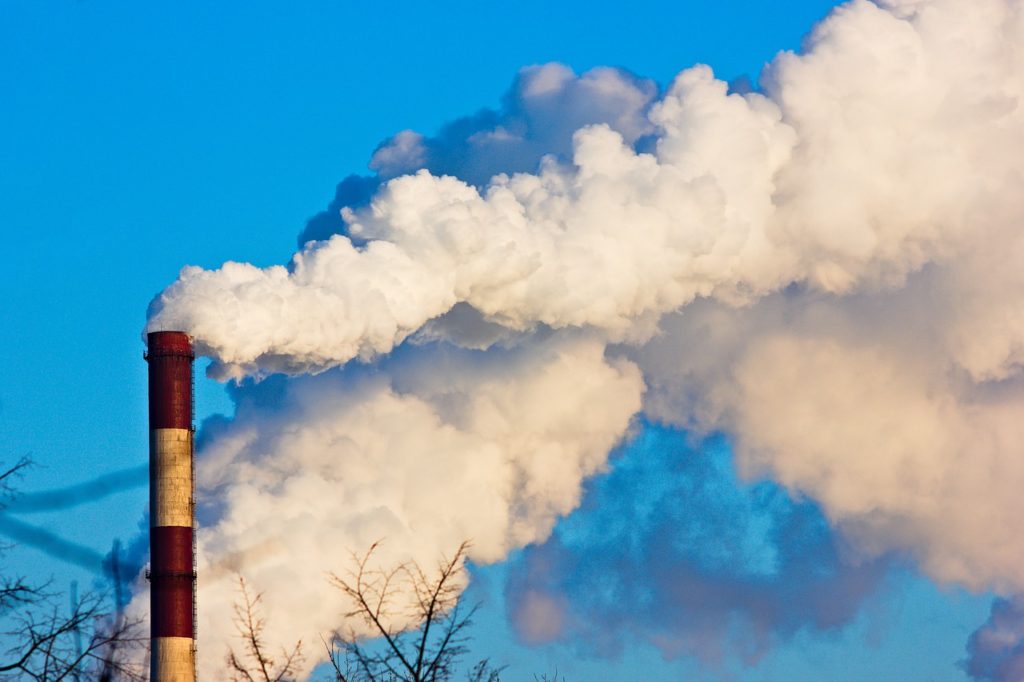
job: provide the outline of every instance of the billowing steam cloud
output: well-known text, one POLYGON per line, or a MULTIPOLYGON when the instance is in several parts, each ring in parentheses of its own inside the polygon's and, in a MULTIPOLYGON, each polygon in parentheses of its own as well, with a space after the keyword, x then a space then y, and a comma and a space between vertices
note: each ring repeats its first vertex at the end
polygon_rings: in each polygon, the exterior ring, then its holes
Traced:
POLYGON ((558 338, 521 350, 493 353, 440 348, 393 359, 372 371, 360 367, 285 382, 277 379, 244 391, 235 420, 205 427, 202 456, 197 465, 200 535, 199 545, 201 664, 212 678, 223 661, 224 647, 235 640, 231 617, 236 573, 264 592, 269 642, 287 642, 302 638, 315 660, 321 635, 337 629, 353 606, 326 585, 327 571, 342 573, 352 567, 352 555, 383 539, 378 557, 385 567, 412 558, 427 567, 468 538, 473 544, 470 555, 477 562, 501 561, 511 549, 546 539, 556 519, 577 506, 582 480, 604 469, 607 454, 626 430, 641 404, 642 382, 637 368, 624 360, 606 361, 601 344, 585 338, 558 338))
MULTIPOLYGON (((659 135, 653 154, 638 154, 608 125, 585 128, 575 134, 573 166, 548 161, 538 175, 497 176, 483 194, 458 179, 422 173, 392 180, 367 209, 346 214, 351 234, 371 241, 359 249, 342 235, 308 245, 289 266, 264 269, 231 262, 215 272, 190 267, 157 301, 150 328, 182 328, 194 332, 203 350, 236 372, 315 370, 387 352, 426 323, 462 301, 502 325, 519 331, 543 324, 557 328, 592 326, 617 339, 645 333, 657 316, 704 296, 741 304, 797 281, 827 293, 896 285, 929 262, 944 262, 977 248, 980 235, 998 227, 1007 216, 987 215, 993 195, 1014 195, 1020 141, 1016 41, 998 32, 1013 29, 1006 3, 985 3, 967 10, 991 37, 984 50, 949 50, 948 27, 930 20, 941 6, 921 10, 920 30, 866 2, 852 3, 818 29, 808 56, 781 55, 764 75, 767 94, 731 95, 703 66, 682 73, 649 116, 659 135), (1001 41, 1004 54, 992 55, 991 43, 1001 41)), ((1019 359, 1019 344, 993 347, 965 335, 955 358, 978 377, 998 376, 1019 359)))
POLYGON ((740 471, 750 476, 768 476, 817 500, 849 539, 869 557, 892 550, 910 551, 932 577, 978 589, 1018 590, 1024 581, 1021 569, 1024 547, 1009 518, 1022 509, 1017 490, 1024 477, 1019 445, 1024 435, 1024 388, 1019 378, 977 383, 954 361, 942 338, 949 330, 950 309, 962 305, 961 293, 948 290, 938 268, 914 276, 900 291, 849 296, 839 300, 798 290, 768 297, 755 308, 736 311, 706 301, 664 322, 665 334, 641 350, 630 349, 649 381, 648 414, 698 430, 724 429, 734 435, 740 471), (698 346, 709 350, 702 355, 683 352, 698 346))
POLYGON ((604 123, 620 133, 628 144, 634 144, 655 131, 646 113, 657 95, 657 85, 617 69, 596 68, 578 77, 567 67, 557 64, 523 68, 506 98, 503 112, 485 110, 445 125, 436 137, 429 138, 412 131, 402 131, 376 150, 370 164, 377 176, 350 176, 338 185, 336 196, 327 209, 310 220, 299 239, 299 247, 311 240, 324 240, 335 234, 348 234, 348 227, 341 216, 341 209, 366 206, 382 182, 426 168, 436 175, 452 175, 478 187, 484 187, 494 175, 536 171, 542 157, 552 155, 564 159, 571 158, 573 133, 585 126, 604 123))
POLYGON ((343 570, 349 552, 386 535, 389 558, 429 558, 470 536, 477 561, 498 561, 514 548, 545 539, 557 517, 574 509, 583 480, 599 471, 640 405, 649 419, 733 436, 740 473, 768 477, 813 499, 863 561, 904 552, 936 580, 1007 591, 1024 590, 1024 538, 1013 529, 1023 513, 1024 376, 1024 6, 1016 0, 853 0, 816 27, 803 54, 780 54, 762 74, 760 92, 734 94, 704 66, 683 71, 660 98, 649 83, 609 69, 576 77, 557 65, 524 71, 502 111, 465 119, 431 139, 406 131, 379 148, 372 162, 380 176, 345 181, 333 207, 353 207, 311 220, 305 245, 289 265, 263 269, 236 262, 211 271, 190 267, 153 302, 148 329, 186 329, 221 378, 326 372, 240 389, 238 418, 207 432, 198 474, 207 514, 201 534, 203 638, 225 642, 231 614, 217 571, 243 570, 260 590, 303 619, 272 624, 281 642, 333 628, 345 609, 308 587, 325 570, 343 570))

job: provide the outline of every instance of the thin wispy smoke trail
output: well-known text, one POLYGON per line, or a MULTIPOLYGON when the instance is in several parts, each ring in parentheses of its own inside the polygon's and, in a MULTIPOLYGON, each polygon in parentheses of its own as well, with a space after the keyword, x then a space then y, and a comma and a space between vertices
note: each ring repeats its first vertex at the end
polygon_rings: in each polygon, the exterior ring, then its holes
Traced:
POLYGON ((0 514, 0 534, 18 543, 32 547, 57 560, 78 566, 101 576, 105 576, 104 555, 86 546, 69 541, 50 531, 14 518, 6 514, 0 514))
POLYGON ((111 495, 128 490, 145 486, 148 481, 148 465, 141 465, 102 475, 92 480, 58 489, 19 494, 6 506, 5 511, 12 514, 28 514, 63 510, 100 500, 111 495))

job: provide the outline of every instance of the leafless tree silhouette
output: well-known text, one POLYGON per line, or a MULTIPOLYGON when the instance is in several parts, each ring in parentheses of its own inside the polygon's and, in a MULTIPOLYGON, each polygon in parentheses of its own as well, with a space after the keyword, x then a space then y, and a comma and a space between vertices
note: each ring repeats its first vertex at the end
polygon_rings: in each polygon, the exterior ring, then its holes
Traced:
MULTIPOLYGON (((62 595, 52 590, 49 583, 35 584, 25 577, 2 576, 0 580, 0 621, 4 625, 0 635, 0 680, 34 680, 49 682, 89 679, 105 682, 145 679, 132 658, 123 656, 127 651, 144 643, 136 623, 126 620, 120 608, 121 600, 116 598, 113 610, 106 595, 92 593, 73 599, 68 609, 60 605, 62 595)), ((32 462, 23 457, 12 466, 0 472, 0 509, 16 494, 15 484, 32 462)), ((13 546, 0 546, 0 552, 11 551, 13 546)), ((116 553, 112 565, 117 564, 116 553)))
POLYGON ((252 597, 243 577, 239 576, 238 581, 239 585, 240 601, 235 604, 235 625, 239 635, 243 642, 243 653, 237 654, 232 648, 228 657, 233 682, 291 682, 303 660, 301 641, 297 643, 291 651, 281 650, 280 663, 269 653, 262 638, 266 622, 261 610, 262 592, 252 597))
POLYGON ((35 589, 32 597, 11 620, 13 627, 3 634, 11 643, 5 651, 6 661, 0 667, 0 679, 27 679, 52 682, 80 678, 102 680, 128 679, 141 680, 144 676, 132 663, 122 661, 116 654, 119 645, 141 643, 129 624, 106 613, 105 599, 95 596, 86 596, 68 613, 53 605, 48 594, 35 589))
MULTIPOLYGON (((457 579, 464 562, 469 543, 462 543, 451 558, 439 562, 435 575, 428 575, 417 563, 405 563, 389 570, 371 569, 371 561, 378 544, 374 544, 361 558, 357 557, 357 568, 345 578, 331 573, 330 582, 351 599, 356 608, 346 616, 361 619, 374 636, 371 641, 359 638, 352 632, 335 632, 330 643, 325 642, 337 682, 443 682, 455 678, 460 660, 468 653, 468 632, 477 607, 463 609, 460 600, 461 587, 457 579), (411 593, 415 596, 412 614, 396 604, 398 596, 411 593), (419 623, 418 627, 410 629, 402 626, 410 622, 419 623)), ((499 682, 500 670, 483 659, 468 670, 465 677, 471 682, 499 682)))

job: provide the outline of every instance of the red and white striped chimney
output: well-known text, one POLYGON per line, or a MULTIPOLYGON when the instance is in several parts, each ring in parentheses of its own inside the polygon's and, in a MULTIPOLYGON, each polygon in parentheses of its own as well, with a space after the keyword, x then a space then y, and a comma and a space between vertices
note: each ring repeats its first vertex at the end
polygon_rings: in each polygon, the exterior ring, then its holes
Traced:
POLYGON ((193 428, 192 376, 194 355, 190 338, 183 332, 164 331, 148 333, 148 353, 150 436, 151 682, 194 682, 196 677, 194 612, 195 590, 194 545, 193 428))

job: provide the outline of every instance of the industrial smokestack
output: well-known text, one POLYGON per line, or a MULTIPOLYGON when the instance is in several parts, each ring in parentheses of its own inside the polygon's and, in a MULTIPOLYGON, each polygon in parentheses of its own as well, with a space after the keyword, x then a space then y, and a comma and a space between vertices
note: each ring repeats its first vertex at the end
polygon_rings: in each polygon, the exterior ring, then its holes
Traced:
POLYGON ((189 336, 182 332, 162 331, 148 333, 148 354, 150 429, 151 672, 152 682, 194 682, 196 676, 194 612, 195 595, 194 540, 193 433, 192 370, 194 354, 189 336))

